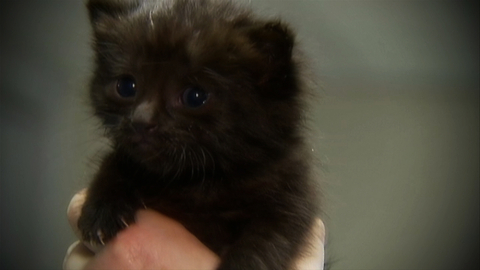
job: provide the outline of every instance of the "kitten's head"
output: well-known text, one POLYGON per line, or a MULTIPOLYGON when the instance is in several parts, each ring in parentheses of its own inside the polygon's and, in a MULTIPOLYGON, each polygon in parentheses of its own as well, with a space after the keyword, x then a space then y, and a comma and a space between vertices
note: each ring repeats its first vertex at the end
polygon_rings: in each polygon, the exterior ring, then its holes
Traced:
POLYGON ((285 155, 291 147, 299 142, 298 128, 301 121, 300 91, 296 65, 292 58, 294 39, 292 32, 280 21, 264 21, 255 19, 247 9, 237 7, 227 1, 180 0, 176 1, 126 0, 89 0, 88 5, 94 36, 94 47, 96 54, 96 69, 91 84, 91 97, 96 114, 101 118, 116 148, 127 153, 151 170, 163 173, 196 174, 247 172, 285 155))

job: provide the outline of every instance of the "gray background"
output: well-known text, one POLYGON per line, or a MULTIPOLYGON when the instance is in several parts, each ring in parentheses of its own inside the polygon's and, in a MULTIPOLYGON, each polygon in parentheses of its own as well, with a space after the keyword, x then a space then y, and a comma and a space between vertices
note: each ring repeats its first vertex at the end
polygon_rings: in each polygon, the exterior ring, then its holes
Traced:
MULTIPOLYGON (((317 80, 319 98, 312 110, 313 138, 312 147, 323 166, 321 175, 327 199, 327 214, 324 219, 329 235, 327 255, 333 262, 332 269, 447 269, 478 266, 479 242, 479 58, 478 5, 467 2, 417 1, 255 1, 251 4, 264 14, 280 14, 298 30, 298 38, 308 56, 317 80)), ((86 104, 85 87, 90 70, 89 27, 82 1, 16 1, 0 0, 1 36, 0 98, 1 102, 1 161, 0 165, 1 189, 1 269, 60 269, 66 248, 74 239, 66 221, 65 210, 72 195, 86 184, 94 167, 90 161, 104 144, 97 139, 99 132, 86 104)))

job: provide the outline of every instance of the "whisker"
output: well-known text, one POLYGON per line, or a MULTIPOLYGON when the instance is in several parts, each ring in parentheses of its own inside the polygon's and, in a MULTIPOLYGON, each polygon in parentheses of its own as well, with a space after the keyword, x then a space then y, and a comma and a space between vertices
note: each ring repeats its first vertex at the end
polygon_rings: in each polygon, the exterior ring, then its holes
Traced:
POLYGON ((191 163, 191 179, 193 179, 194 173, 194 167, 193 160, 191 155, 188 155, 191 163))

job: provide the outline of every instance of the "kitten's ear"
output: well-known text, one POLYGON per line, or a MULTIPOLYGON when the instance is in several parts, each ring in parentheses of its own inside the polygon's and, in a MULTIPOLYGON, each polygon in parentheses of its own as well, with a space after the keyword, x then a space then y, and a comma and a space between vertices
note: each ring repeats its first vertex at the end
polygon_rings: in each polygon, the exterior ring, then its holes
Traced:
POLYGON ((255 48, 263 55, 265 56, 267 68, 266 76, 262 79, 264 82, 276 78, 283 77, 289 72, 288 70, 291 65, 292 53, 295 41, 295 37, 292 31, 284 24, 279 21, 272 21, 253 27, 249 32, 249 37, 253 43, 255 48))
POLYGON ((251 29, 250 34, 250 38, 254 43, 257 48, 263 53, 268 55, 273 60, 288 60, 291 58, 293 45, 294 45, 294 36, 291 30, 285 25, 278 21, 271 21, 251 29))
POLYGON ((103 19, 108 17, 115 18, 122 15, 125 15, 136 9, 140 4, 140 0, 88 0, 86 4, 89 12, 90 21, 94 25, 99 21, 103 19))

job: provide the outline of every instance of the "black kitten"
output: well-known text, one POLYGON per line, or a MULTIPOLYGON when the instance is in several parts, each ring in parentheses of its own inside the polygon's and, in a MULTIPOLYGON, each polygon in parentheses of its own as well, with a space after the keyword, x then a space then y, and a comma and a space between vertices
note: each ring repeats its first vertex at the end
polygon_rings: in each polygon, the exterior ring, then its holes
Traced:
POLYGON ((304 93, 299 77, 298 65, 292 56, 294 37, 290 29, 279 21, 265 21, 254 17, 249 10, 226 1, 200 0, 157 1, 141 0, 89 0, 88 7, 93 30, 96 69, 91 84, 90 95, 96 115, 101 118, 114 149, 105 157, 89 191, 78 225, 86 240, 103 243, 134 220, 135 211, 143 207, 154 209, 179 221, 206 245, 221 257, 220 269, 288 269, 300 251, 313 224, 318 206, 314 186, 310 178, 308 156, 305 150, 302 135, 303 109, 302 100, 304 93))

